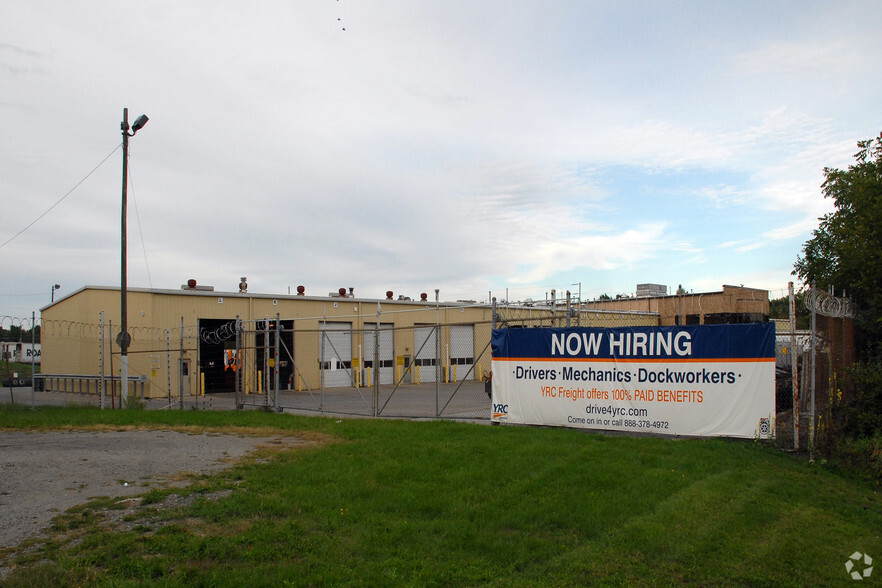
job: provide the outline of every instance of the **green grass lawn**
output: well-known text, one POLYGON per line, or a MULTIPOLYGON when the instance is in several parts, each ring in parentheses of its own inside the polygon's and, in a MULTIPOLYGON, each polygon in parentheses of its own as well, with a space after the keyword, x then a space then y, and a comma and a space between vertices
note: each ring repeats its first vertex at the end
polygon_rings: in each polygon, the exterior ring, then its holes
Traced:
POLYGON ((326 419, 264 413, 118 411, 72 408, 34 410, 5 406, 0 409, 0 425, 7 427, 125 426, 269 427, 293 431, 321 441, 314 446, 280 451, 213 476, 196 479, 186 490, 150 490, 144 510, 122 530, 105 524, 99 503, 58 517, 56 536, 33 549, 3 555, 18 566, 4 581, 8 586, 289 586, 318 585, 463 586, 481 585, 518 586, 610 585, 635 586, 813 586, 849 584, 844 562, 856 550, 882 559, 882 504, 878 486, 750 441, 641 438, 595 435, 573 430, 431 422, 326 419), (198 496, 193 503, 175 508, 150 508, 172 491, 198 496))

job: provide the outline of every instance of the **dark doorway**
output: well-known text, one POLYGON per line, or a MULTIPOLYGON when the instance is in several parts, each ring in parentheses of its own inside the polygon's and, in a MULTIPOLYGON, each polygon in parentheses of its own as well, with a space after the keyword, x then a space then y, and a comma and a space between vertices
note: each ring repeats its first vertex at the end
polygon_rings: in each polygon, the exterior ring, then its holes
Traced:
POLYGON ((199 319, 199 358, 200 374, 204 377, 205 393, 234 392, 237 372, 227 364, 225 350, 236 350, 235 319, 199 319))

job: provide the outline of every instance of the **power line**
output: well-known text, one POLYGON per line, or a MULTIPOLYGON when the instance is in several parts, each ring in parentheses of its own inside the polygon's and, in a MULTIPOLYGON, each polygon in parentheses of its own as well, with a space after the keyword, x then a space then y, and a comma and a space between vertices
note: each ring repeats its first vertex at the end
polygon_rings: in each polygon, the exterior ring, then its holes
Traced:
POLYGON ((10 243, 34 225, 43 218, 56 207, 71 194, 108 160, 121 146, 120 144, 93 169, 72 188, 57 201, 33 221, 18 232, 6 241, 0 245, 0 249, 1 249, 10 243))
POLYGON ((135 194, 132 170, 131 168, 131 164, 129 164, 128 175, 130 190, 135 207, 135 211, 138 227, 139 234, 141 242, 145 265, 150 286, 152 289, 152 277, 150 271, 149 262, 146 249, 146 245, 144 237, 141 223, 138 203, 135 194))

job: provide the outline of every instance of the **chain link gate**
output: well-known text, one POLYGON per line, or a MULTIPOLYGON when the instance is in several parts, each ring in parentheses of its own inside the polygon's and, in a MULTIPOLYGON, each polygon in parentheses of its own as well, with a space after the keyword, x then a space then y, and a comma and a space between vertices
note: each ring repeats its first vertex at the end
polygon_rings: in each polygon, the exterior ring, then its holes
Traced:
POLYGON ((278 318, 258 321, 237 321, 235 348, 226 352, 235 364, 236 407, 257 407, 280 412, 284 410, 377 417, 484 419, 489 415, 489 400, 483 387, 490 370, 489 336, 491 324, 422 325, 410 327, 395 327, 390 323, 365 323, 361 330, 340 322, 322 322, 318 329, 296 328, 297 320, 284 320, 278 318), (300 356, 317 358, 315 367, 300 365, 300 356), (476 334, 483 343, 476 346, 476 334), (396 345, 403 349, 396 354, 396 345))
POLYGON ((600 323, 604 326, 633 324, 634 317, 622 312, 606 313, 581 309, 567 302, 543 307, 492 305, 492 320, 481 322, 398 325, 378 310, 375 317, 346 317, 318 320, 296 319, 268 318, 255 321, 237 321, 235 350, 227 352, 237 358, 236 407, 255 406, 269 410, 393 418, 487 419, 490 413, 490 399, 487 391, 491 368, 490 338, 493 328, 565 327, 600 323))

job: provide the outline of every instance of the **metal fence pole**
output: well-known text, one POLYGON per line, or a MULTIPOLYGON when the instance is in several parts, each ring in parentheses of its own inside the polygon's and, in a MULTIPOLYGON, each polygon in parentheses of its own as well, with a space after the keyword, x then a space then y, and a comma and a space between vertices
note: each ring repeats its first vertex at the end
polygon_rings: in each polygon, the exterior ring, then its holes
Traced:
MULTIPOLYGON (((810 450, 814 450, 814 440, 816 428, 815 417, 815 399, 816 341, 817 334, 816 325, 816 307, 812 303, 811 323, 810 368, 811 418, 811 424, 809 440, 809 446, 810 450)), ((813 281, 811 287, 813 291, 815 287, 815 282, 813 281)))
POLYGON ((798 371, 797 363, 798 359, 796 339, 796 308, 793 282, 791 280, 788 284, 789 310, 791 341, 791 362, 793 405, 794 435, 794 449, 799 449, 799 394, 798 371))
POLYGON ((183 410, 184 406, 183 394, 184 384, 183 373, 184 361, 183 357, 184 349, 184 319, 182 315, 181 319, 180 330, 180 339, 179 364, 178 376, 179 382, 179 391, 180 409, 183 410))
POLYGON ((566 327, 569 328, 571 327, 571 318, 572 314, 571 299, 571 294, 568 289, 566 292, 566 327))
POLYGON ((167 351, 166 355, 167 363, 167 382, 168 404, 169 409, 172 404, 172 392, 171 387, 172 383, 171 370, 171 362, 170 357, 171 353, 170 340, 170 329, 166 329, 166 337, 167 351))
POLYGON ((35 312, 32 311, 32 317, 31 326, 32 336, 31 359, 31 391, 32 409, 35 409, 35 390, 36 384, 35 361, 35 312))
POLYGON ((373 409, 372 407, 373 416, 378 416, 379 412, 380 382, 380 365, 379 361, 380 353, 380 333, 379 329, 381 320, 381 304, 377 303, 377 319, 375 325, 373 371, 373 409))
POLYGON ((241 364, 241 340, 242 322, 239 314, 236 318, 236 342, 235 357, 234 359, 236 367, 235 374, 235 405, 237 410, 240 409, 241 387, 241 383, 243 366, 241 364))
POLYGON ((264 397, 264 405, 266 408, 269 404, 269 396, 270 392, 269 387, 270 380, 268 372, 270 363, 269 359, 269 319, 268 315, 265 315, 263 334, 263 368, 262 381, 264 397))
POLYGON ((99 334, 99 373, 100 381, 99 385, 100 389, 100 408, 102 411, 105 407, 105 399, 106 385, 105 374, 104 357, 105 353, 104 348, 105 322, 105 314, 102 309, 99 316, 100 321, 99 334))
POLYGON ((441 336, 440 321, 439 289, 435 288, 436 314, 435 345, 435 417, 439 417, 439 406, 440 386, 441 374, 440 370, 441 366, 440 347, 440 334, 441 336))
POLYGON ((280 344, 281 326, 280 315, 278 312, 276 315, 275 336, 273 369, 274 373, 275 401, 274 408, 276 412, 281 412, 279 403, 280 375, 279 363, 280 359, 280 344))

